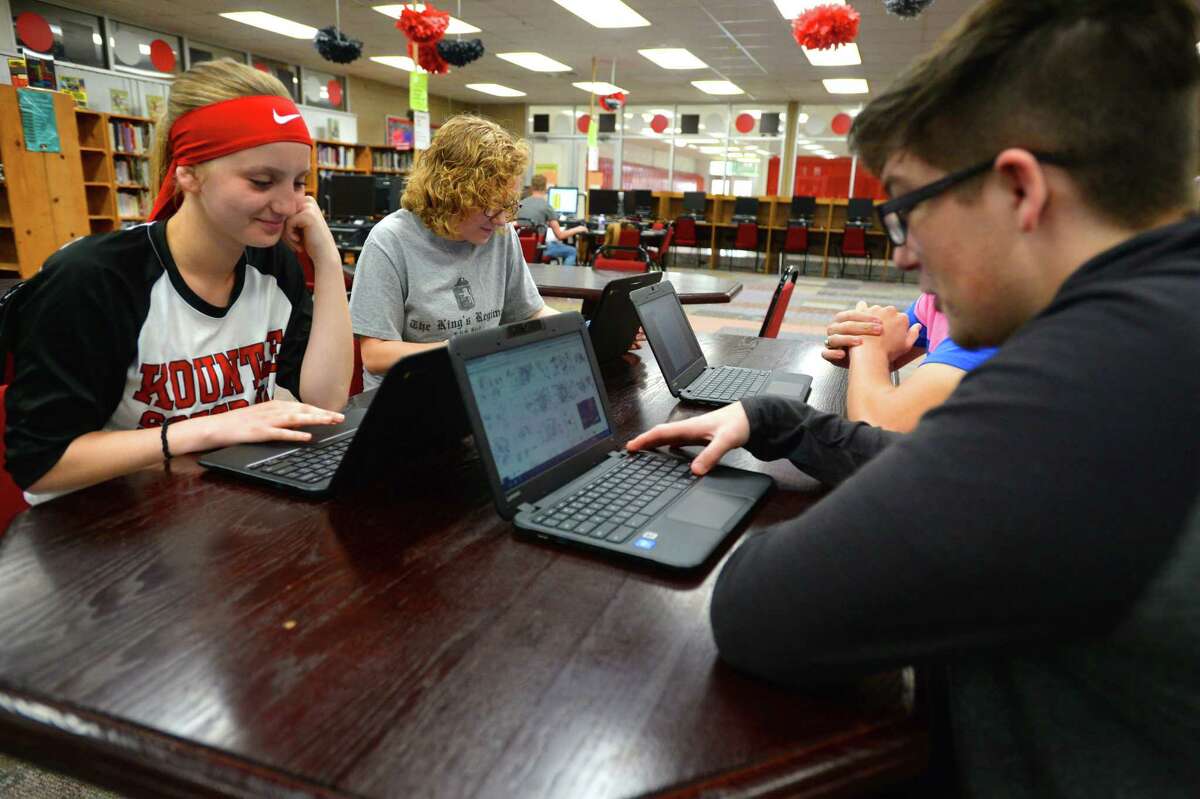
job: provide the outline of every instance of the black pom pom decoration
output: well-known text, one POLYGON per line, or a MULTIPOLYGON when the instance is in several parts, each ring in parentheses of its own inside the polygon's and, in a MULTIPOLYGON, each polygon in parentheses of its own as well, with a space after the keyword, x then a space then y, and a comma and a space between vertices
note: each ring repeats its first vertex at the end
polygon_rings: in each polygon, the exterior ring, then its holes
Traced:
POLYGON ((913 18, 917 16, 932 4, 933 0, 884 0, 885 9, 890 13, 897 16, 908 18, 913 18))
POLYGON ((314 39, 314 45, 321 56, 329 61, 344 64, 353 62, 361 56, 362 50, 362 41, 348 37, 334 26, 328 26, 319 30, 314 39))
POLYGON ((447 40, 443 39, 437 43, 437 49, 442 58, 450 64, 457 67, 463 67, 480 58, 484 53, 484 45, 480 39, 466 40, 447 40))

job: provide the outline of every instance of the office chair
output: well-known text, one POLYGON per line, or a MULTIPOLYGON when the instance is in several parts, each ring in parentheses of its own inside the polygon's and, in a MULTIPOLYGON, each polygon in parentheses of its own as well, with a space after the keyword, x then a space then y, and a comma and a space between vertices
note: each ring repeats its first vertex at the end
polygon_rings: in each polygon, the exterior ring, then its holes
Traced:
POLYGON ((794 266, 788 266, 781 276, 766 312, 762 326, 759 333, 759 337, 777 338, 789 303, 793 293, 798 273, 794 266))

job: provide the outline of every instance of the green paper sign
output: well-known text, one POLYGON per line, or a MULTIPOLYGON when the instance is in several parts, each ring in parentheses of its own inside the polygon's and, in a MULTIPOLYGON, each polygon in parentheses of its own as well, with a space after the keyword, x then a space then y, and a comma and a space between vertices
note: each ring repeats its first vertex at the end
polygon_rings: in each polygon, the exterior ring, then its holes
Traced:
POLYGON ((428 112, 428 73, 410 73, 409 84, 409 105, 412 110, 428 112))
POLYGON ((598 119, 594 115, 590 120, 587 135, 587 146, 591 148, 598 147, 598 119))

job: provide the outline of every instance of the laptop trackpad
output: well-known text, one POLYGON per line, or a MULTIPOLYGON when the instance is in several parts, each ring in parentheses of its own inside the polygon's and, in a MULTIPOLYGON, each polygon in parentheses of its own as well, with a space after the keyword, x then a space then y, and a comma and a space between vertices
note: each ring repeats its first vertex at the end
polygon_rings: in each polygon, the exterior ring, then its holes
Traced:
POLYGON ((772 378, 762 393, 777 396, 802 399, 806 397, 810 381, 803 379, 792 379, 787 376, 777 375, 772 378))
POLYGON ((683 501, 679 503, 667 514, 667 518, 693 525, 718 529, 723 529, 728 521, 742 511, 748 500, 699 488, 689 491, 683 501))

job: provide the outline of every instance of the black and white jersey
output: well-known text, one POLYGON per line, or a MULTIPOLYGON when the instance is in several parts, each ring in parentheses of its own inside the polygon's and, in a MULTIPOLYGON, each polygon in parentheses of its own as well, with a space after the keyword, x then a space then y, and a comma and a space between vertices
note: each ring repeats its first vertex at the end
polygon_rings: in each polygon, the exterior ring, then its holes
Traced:
POLYGON ((298 396, 300 369, 311 325, 312 303, 296 256, 282 243, 268 249, 248 248, 236 267, 235 283, 227 308, 214 307, 195 294, 182 279, 166 243, 165 222, 80 239, 55 253, 26 288, 30 295, 19 310, 15 351, 16 374, 6 394, 8 470, 23 489, 51 470, 73 439, 96 430, 127 430, 160 426, 164 420, 215 414, 271 399, 278 384, 298 396))

